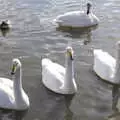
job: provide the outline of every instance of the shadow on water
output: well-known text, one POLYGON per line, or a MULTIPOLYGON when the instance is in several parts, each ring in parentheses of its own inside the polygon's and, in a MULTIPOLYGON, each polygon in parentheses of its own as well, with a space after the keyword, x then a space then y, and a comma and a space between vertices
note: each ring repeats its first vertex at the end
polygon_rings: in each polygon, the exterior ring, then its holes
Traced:
POLYGON ((22 120, 28 111, 28 110, 21 111, 9 110, 4 109, 0 109, 0 120, 22 120))
POLYGON ((57 27, 56 30, 59 31, 69 33, 65 36, 73 38, 86 38, 84 41, 84 45, 86 45, 91 42, 92 38, 91 40, 92 33, 90 32, 98 28, 98 25, 95 26, 82 28, 78 28, 64 27, 57 27))

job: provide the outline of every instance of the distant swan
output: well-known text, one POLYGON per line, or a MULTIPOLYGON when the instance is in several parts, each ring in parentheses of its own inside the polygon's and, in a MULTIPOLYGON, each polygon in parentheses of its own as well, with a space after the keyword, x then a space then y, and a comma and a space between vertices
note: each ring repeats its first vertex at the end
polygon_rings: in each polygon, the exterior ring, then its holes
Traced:
POLYGON ((73 51, 72 47, 67 47, 66 50, 66 59, 65 66, 66 66, 65 68, 59 64, 53 62, 49 59, 46 58, 42 59, 42 80, 44 85, 49 89, 57 93, 64 94, 73 94, 77 92, 77 87, 74 77, 73 62, 74 60, 73 55, 73 51))
POLYGON ((57 16, 56 20, 55 18, 54 21, 54 22, 58 23, 59 26, 70 27, 76 28, 77 27, 88 27, 98 25, 99 21, 99 19, 91 12, 93 11, 90 11, 92 5, 90 4, 92 3, 87 3, 87 12, 83 11, 74 11, 65 13, 62 15, 57 16))
POLYGON ((0 25, 0 29, 9 29, 11 25, 10 26, 10 21, 8 20, 4 21, 3 20, 1 24, 0 25))
POLYGON ((18 60, 20 59, 13 59, 13 64, 11 74, 14 75, 14 79, 13 81, 7 78, 2 78, 1 76, 0 81, 0 108, 10 109, 19 110, 24 110, 28 108, 29 106, 29 99, 27 95, 24 91, 22 87, 22 73, 21 68, 22 66, 20 61, 18 60))
POLYGON ((120 84, 120 41, 118 41, 116 45, 117 47, 117 54, 116 59, 112 57, 109 53, 102 51, 104 50, 99 49, 95 49, 94 52, 94 64, 93 69, 98 76, 107 81, 115 84, 120 84))

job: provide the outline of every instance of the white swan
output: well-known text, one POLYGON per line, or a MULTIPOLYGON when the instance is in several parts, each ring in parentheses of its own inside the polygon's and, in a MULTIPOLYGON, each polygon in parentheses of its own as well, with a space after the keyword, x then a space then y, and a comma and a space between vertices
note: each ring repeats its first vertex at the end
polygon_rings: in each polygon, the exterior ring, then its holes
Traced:
POLYGON ((62 66, 58 64, 53 62, 49 59, 46 58, 42 59, 42 80, 44 85, 49 89, 57 93, 64 94, 72 94, 76 93, 77 89, 77 86, 74 78, 73 61, 73 51, 71 47, 67 47, 66 50, 66 66, 65 68, 62 66))
POLYGON ((120 40, 119 43, 118 41, 116 45, 117 47, 117 52, 116 59, 109 54, 110 53, 104 52, 104 51, 100 49, 96 49, 93 51, 94 55, 94 62, 93 69, 98 76, 107 81, 115 84, 120 84, 120 40))
POLYGON ((96 25, 99 23, 99 19, 91 12, 93 11, 90 11, 91 7, 91 4, 89 3, 87 3, 87 12, 83 11, 74 11, 66 13, 65 13, 62 15, 57 16, 56 20, 55 18, 54 21, 54 22, 58 24, 60 26, 77 28, 75 27, 88 27, 96 25))
POLYGON ((27 95, 24 91, 22 87, 22 75, 21 66, 22 68, 21 62, 17 59, 13 59, 13 63, 12 70, 11 74, 14 75, 13 78, 14 76, 14 80, 13 81, 7 78, 2 78, 1 76, 0 81, 0 108, 11 109, 20 110, 24 110, 28 108, 29 106, 29 99, 27 95))

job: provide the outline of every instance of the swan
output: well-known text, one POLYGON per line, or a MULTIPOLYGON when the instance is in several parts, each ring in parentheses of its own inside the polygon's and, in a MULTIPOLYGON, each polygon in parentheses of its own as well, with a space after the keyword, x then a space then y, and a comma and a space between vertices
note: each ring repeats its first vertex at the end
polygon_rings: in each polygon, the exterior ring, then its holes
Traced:
POLYGON ((91 8, 92 7, 91 3, 87 3, 87 12, 83 11, 73 11, 65 13, 62 15, 57 16, 56 20, 55 18, 54 21, 54 22, 58 24, 58 25, 62 27, 62 26, 65 27, 74 27, 72 28, 76 27, 74 28, 81 27, 88 27, 96 25, 98 25, 99 21, 99 19, 92 13, 91 8))
POLYGON ((113 57, 108 53, 100 49, 94 49, 93 53, 94 55, 94 60, 93 69, 98 76, 104 80, 105 80, 114 84, 120 84, 120 61, 119 63, 120 59, 120 42, 119 40, 116 44, 117 51, 116 58, 116 59, 113 57))
POLYGON ((42 81, 45 86, 46 87, 56 93, 65 94, 73 94, 77 92, 77 86, 74 78, 73 61, 74 61, 73 56, 73 51, 72 46, 71 48, 70 46, 66 48, 66 57, 65 66, 66 66, 65 68, 59 64, 56 63, 51 61, 51 60, 47 58, 43 58, 42 61, 42 81))
POLYGON ((11 25, 10 26, 10 21, 8 20, 4 21, 2 21, 0 25, 0 29, 9 29, 11 25))
POLYGON ((27 95, 24 91, 22 87, 22 71, 21 69, 22 65, 19 59, 15 58, 14 58, 12 62, 13 63, 11 73, 13 76, 14 80, 12 81, 11 79, 5 78, 0 77, 0 108, 8 109, 19 110, 24 110, 28 109, 29 105, 29 99, 27 95))

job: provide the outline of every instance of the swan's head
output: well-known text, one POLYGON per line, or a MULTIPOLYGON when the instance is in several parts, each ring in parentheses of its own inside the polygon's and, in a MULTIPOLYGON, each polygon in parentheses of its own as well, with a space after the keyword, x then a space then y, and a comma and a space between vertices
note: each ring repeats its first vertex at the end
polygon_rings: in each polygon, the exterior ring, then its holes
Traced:
POLYGON ((92 5, 89 1, 87 4, 87 16, 90 12, 90 8, 92 7, 92 5))
POLYGON ((87 4, 87 8, 88 6, 90 8, 92 5, 89 1, 87 4))
POLYGON ((70 60, 73 60, 73 51, 72 47, 68 46, 66 49, 66 53, 68 58, 70 58, 70 60))
POLYGON ((12 69, 11 73, 12 75, 15 74, 16 70, 21 67, 21 63, 19 59, 15 58, 14 60, 13 58, 12 65, 12 69))

